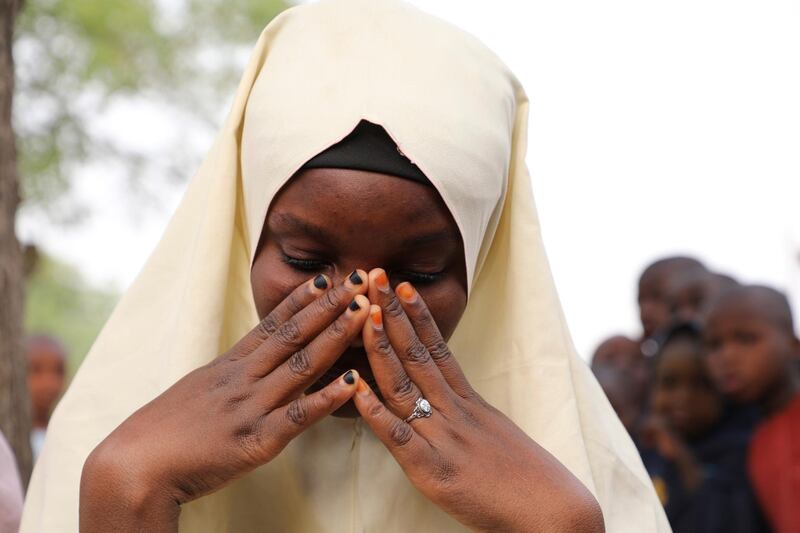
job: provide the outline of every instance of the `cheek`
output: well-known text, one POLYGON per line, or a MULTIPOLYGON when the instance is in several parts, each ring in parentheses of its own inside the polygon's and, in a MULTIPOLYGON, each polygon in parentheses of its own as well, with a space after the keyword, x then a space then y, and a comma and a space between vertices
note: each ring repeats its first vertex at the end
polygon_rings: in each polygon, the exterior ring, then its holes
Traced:
POLYGON ((298 286, 313 276, 304 272, 300 272, 287 265, 281 258, 281 254, 266 242, 255 261, 251 270, 251 282, 255 304, 260 320, 265 317, 298 286))
POLYGON ((417 287, 437 325, 444 339, 449 340, 456 328, 466 307, 467 298, 466 293, 460 284, 456 280, 443 282, 434 287, 417 287))

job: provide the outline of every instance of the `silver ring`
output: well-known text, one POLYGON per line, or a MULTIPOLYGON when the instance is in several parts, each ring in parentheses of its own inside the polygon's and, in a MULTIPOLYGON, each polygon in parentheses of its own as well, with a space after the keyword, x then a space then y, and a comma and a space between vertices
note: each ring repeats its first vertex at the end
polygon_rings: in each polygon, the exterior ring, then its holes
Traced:
POLYGON ((406 424, 407 423, 417 418, 426 418, 432 416, 432 408, 430 404, 427 400, 421 397, 416 400, 415 408, 412 413, 405 420, 406 424))

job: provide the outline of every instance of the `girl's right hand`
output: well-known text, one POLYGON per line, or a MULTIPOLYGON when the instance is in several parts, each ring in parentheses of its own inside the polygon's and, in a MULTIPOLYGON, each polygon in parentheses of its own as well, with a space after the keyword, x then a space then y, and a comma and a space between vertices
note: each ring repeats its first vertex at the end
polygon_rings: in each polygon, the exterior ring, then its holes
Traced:
POLYGON ((357 276, 348 277, 345 283, 331 289, 331 280, 321 275, 297 288, 230 351, 185 376, 166 391, 134 413, 95 448, 84 465, 80 496, 80 531, 176 531, 180 505, 214 491, 273 459, 293 438, 320 419, 337 410, 353 396, 358 376, 353 370, 313 394, 304 395, 304 391, 322 376, 360 333, 369 311, 366 273, 359 270, 357 276))

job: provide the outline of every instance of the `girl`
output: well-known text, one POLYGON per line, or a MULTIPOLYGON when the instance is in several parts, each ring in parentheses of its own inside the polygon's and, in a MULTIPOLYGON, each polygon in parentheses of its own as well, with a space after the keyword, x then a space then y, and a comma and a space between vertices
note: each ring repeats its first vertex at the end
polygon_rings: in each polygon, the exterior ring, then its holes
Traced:
POLYGON ((23 531, 71 531, 94 531, 119 531, 442 532, 463 530, 597 532, 608 531, 669 531, 633 445, 584 364, 574 354, 546 262, 524 162, 528 104, 524 92, 508 69, 477 40, 396 0, 328 0, 287 10, 265 29, 242 80, 230 116, 154 254, 109 321, 54 416, 25 510, 23 531))

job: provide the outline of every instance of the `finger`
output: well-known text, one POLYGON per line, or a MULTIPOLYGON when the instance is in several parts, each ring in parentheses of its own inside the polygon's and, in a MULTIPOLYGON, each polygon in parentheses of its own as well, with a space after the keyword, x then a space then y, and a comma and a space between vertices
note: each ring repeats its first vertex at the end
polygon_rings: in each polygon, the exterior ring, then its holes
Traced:
POLYGON ((330 279, 323 274, 319 274, 296 288, 254 328, 238 342, 229 352, 236 358, 241 358, 251 353, 276 332, 281 325, 292 316, 300 311, 319 297, 331 286, 330 279))
POLYGON ((370 285, 374 286, 372 303, 381 306, 385 332, 398 357, 411 380, 416 384, 424 394, 441 401, 445 398, 444 392, 450 389, 427 349, 417 336, 399 300, 389 284, 388 277, 382 269, 373 269, 369 275, 370 285))
POLYGON ((319 420, 331 414, 345 404, 354 395, 359 378, 357 371, 351 370, 322 389, 309 395, 300 397, 277 409, 271 410, 264 420, 261 428, 263 440, 271 445, 271 451, 273 456, 280 452, 292 439, 319 420))
POLYGON ((250 357, 250 373, 255 377, 264 377, 306 345, 343 313, 356 295, 365 293, 367 289, 367 276, 363 270, 356 270, 346 278, 344 283, 326 291, 308 305, 282 323, 274 333, 256 349, 250 357))
POLYGON ((462 370, 442 336, 435 321, 423 299, 410 283, 402 282, 396 288, 396 294, 420 341, 425 345, 432 359, 439 369, 444 378, 453 390, 462 397, 466 397, 474 392, 462 370))
POLYGON ((430 462, 430 458, 432 451, 430 444, 407 423, 391 412, 378 398, 364 380, 360 378, 353 400, 357 409, 366 423, 391 453, 403 469, 407 472, 430 462))
POLYGON ((271 398, 275 405, 279 405, 303 392, 326 372, 361 332, 369 311, 369 302, 365 296, 357 295, 343 313, 307 345, 296 352, 262 380, 259 386, 264 392, 265 396, 271 398))
POLYGON ((408 416, 413 410, 417 399, 422 395, 419 389, 411 380, 397 356, 384 330, 381 307, 373 304, 370 308, 370 318, 364 323, 362 336, 367 357, 382 397, 392 411, 399 416, 408 416))

